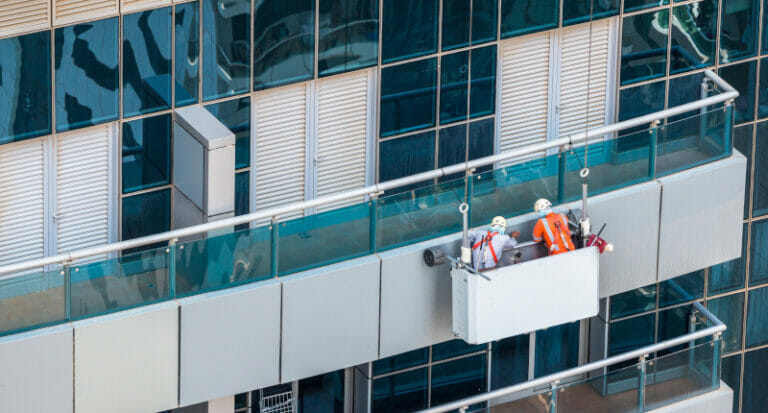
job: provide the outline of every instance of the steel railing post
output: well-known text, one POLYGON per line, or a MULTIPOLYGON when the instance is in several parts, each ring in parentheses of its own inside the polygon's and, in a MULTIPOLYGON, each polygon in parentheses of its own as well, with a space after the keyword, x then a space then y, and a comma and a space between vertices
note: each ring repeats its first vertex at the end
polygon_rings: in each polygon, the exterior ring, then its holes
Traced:
POLYGON ((642 355, 638 360, 639 380, 637 398, 638 408, 638 412, 644 412, 645 408, 645 397, 646 377, 646 373, 647 359, 648 355, 642 355))
POLYGON ((61 271, 63 277, 64 291, 64 308, 66 320, 71 320, 71 261, 66 263, 65 263, 61 271))
POLYGON ((557 199, 557 204, 563 204, 565 197, 565 185, 567 154, 567 150, 563 150, 558 153, 558 176, 557 199))
POLYGON ((278 250, 279 232, 278 228, 279 226, 277 221, 278 217, 274 215, 271 220, 270 228, 271 232, 271 247, 270 272, 273 277, 278 277, 278 250))
POLYGON ((650 127, 649 134, 649 153, 648 174, 649 178, 653 179, 656 175, 656 159, 657 155, 658 135, 658 131, 660 122, 661 121, 657 120, 652 122, 650 127))
POLYGON ((559 381, 555 381, 550 384, 551 394, 549 413, 556 413, 557 411, 557 394, 559 381))
MULTIPOLYGON (((177 246, 178 238, 174 238, 169 240, 168 247, 166 250, 167 254, 168 264, 169 290, 169 298, 174 299, 176 296, 176 250, 177 246)), ((183 248, 183 245, 179 247, 183 248)))
POLYGON ((719 332, 714 335, 712 344, 713 348, 712 374, 711 381, 712 388, 718 388, 720 380, 719 375, 720 375, 719 370, 721 359, 721 352, 723 343, 722 338, 722 333, 719 332))
POLYGON ((734 125, 734 107, 733 100, 726 101, 725 111, 725 115, 724 136, 723 141, 724 149, 724 153, 728 155, 732 154, 733 143, 732 140, 732 136, 734 125))

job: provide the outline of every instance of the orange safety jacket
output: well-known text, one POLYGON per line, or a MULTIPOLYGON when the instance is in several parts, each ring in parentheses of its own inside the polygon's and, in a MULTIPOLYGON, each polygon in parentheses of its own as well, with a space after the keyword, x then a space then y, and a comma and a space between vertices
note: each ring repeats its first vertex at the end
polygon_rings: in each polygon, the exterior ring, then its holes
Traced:
POLYGON ((551 212, 545 217, 538 220, 534 227, 533 234, 534 241, 539 241, 544 240, 548 248, 550 256, 574 250, 575 247, 571 239, 571 234, 568 226, 568 222, 564 214, 551 212))

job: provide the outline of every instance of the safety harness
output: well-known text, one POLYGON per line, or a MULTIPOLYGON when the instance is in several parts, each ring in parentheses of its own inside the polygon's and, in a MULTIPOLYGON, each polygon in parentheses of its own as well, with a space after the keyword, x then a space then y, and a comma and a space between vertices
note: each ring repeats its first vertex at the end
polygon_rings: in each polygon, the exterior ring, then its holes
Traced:
MULTIPOLYGON (((550 223, 549 216, 544 216, 541 220, 548 237, 551 241, 550 250, 555 251, 559 251, 559 247, 549 225, 550 223)), ((569 251, 569 245, 566 237, 561 228, 561 223, 559 219, 559 215, 553 215, 553 220, 552 224, 556 227, 555 228, 566 251, 569 251)))
MULTIPOLYGON (((486 237, 479 241, 473 246, 473 250, 480 248, 485 244, 487 244, 489 248, 492 255, 494 261, 494 265, 497 264, 498 260, 497 256, 493 248, 491 241, 495 232, 488 231, 486 237)), ((486 250, 483 249, 483 251, 488 251, 486 250)), ((483 258, 483 263, 485 260, 483 258)))

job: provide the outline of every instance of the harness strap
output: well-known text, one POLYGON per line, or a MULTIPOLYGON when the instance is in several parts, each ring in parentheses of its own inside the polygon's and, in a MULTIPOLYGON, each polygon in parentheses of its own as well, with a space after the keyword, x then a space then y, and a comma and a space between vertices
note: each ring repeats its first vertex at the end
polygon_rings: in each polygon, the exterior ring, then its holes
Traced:
POLYGON ((493 248, 491 240, 492 240, 493 234, 491 231, 488 231, 487 236, 482 239, 476 243, 473 247, 473 250, 481 247, 482 244, 487 242, 488 245, 491 253, 494 260, 494 264, 498 262, 498 259, 494 249, 493 248))

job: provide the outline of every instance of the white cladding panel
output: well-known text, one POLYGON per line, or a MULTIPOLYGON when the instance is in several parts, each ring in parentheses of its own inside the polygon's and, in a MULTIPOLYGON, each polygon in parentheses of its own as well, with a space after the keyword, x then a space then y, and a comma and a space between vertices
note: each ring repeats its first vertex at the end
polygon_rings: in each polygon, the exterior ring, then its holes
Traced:
POLYGON ((132 11, 141 10, 159 7, 171 4, 171 0, 121 0, 121 11, 123 13, 132 11))
POLYGON ((0 3, 0 36, 5 36, 20 33, 31 32, 48 28, 50 24, 50 4, 48 0, 2 0, 0 3))
POLYGON ((37 138, 0 146, 0 266, 44 257, 44 138, 37 138))
POLYGON ((57 249, 58 253, 68 252, 109 243, 109 148, 111 124, 56 136, 56 209, 55 213, 57 249))
POLYGON ((305 156, 307 121, 306 117, 307 99, 307 88, 305 83, 297 85, 259 92, 255 96, 255 158, 253 163, 255 199, 254 206, 255 211, 305 200, 305 156))
MULTIPOLYGON (((511 39, 503 42, 501 48, 501 84, 499 150, 503 152, 547 141, 547 135, 550 79, 549 71, 552 33, 547 32, 511 39)), ((544 156, 543 152, 526 156, 520 159, 528 159, 544 156)))
POLYGON ((53 11, 54 25, 59 26, 67 24, 86 21, 109 16, 117 15, 119 11, 118 0, 51 0, 53 3, 53 11))

